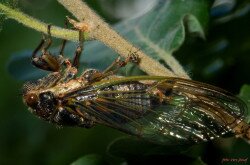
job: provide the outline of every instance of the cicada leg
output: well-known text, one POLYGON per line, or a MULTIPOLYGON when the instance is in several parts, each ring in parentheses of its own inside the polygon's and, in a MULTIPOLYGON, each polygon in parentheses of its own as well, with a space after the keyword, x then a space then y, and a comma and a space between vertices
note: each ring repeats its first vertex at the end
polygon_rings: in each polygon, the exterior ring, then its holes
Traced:
POLYGON ((114 70, 114 67, 120 66, 117 64, 121 64, 120 61, 120 57, 117 57, 119 58, 115 60, 104 72, 100 72, 99 70, 93 69, 89 69, 84 72, 81 76, 82 77, 83 77, 85 81, 86 81, 90 84, 96 82, 97 82, 109 76, 114 74, 118 69, 114 70))
POLYGON ((77 48, 75 52, 75 53, 72 66, 78 69, 79 65, 79 61, 81 54, 83 50, 84 34, 85 31, 88 31, 88 24, 87 24, 83 22, 78 22, 72 19, 67 16, 66 15, 67 22, 68 22, 73 25, 73 28, 79 31, 79 40, 77 48))
POLYGON ((44 36, 45 40, 46 41, 44 46, 43 47, 42 52, 45 53, 46 53, 48 49, 51 45, 52 44, 51 33, 51 26, 50 23, 47 27, 47 34, 48 35, 44 36))
POLYGON ((130 62, 133 62, 131 56, 129 56, 123 61, 120 56, 115 60, 115 61, 102 72, 99 71, 95 69, 90 69, 85 71, 81 76, 82 77, 89 83, 91 84, 91 83, 99 81, 109 76, 113 75, 121 68, 125 66, 130 62))
POLYGON ((236 135, 236 137, 241 137, 242 139, 242 137, 246 139, 248 142, 249 144, 250 142, 250 126, 244 121, 242 121, 233 129, 236 135))
POLYGON ((74 67, 78 69, 79 67, 79 62, 81 54, 83 50, 83 45, 84 39, 82 31, 79 30, 79 40, 77 48, 75 52, 75 53, 73 61, 73 67, 74 67))
POLYGON ((132 50, 133 46, 129 52, 130 61, 136 64, 139 64, 140 63, 140 59, 138 53, 138 51, 141 49, 137 48, 134 48, 137 50, 133 51, 132 50))
POLYGON ((73 25, 74 29, 76 29, 83 32, 89 31, 90 27, 89 24, 88 24, 84 22, 79 22, 75 20, 70 18, 67 16, 66 17, 69 23, 73 25))
POLYGON ((61 61, 60 57, 55 57, 53 56, 47 51, 49 47, 50 47, 52 43, 50 29, 51 31, 51 25, 48 25, 47 29, 47 33, 49 33, 45 36, 43 36, 43 38, 40 43, 34 51, 33 51, 31 59, 33 65, 43 70, 51 71, 56 72, 60 70, 61 61), (41 49, 42 49, 42 54, 39 56, 37 56, 37 52, 41 49))
MULTIPOLYGON (((59 52, 59 55, 64 56, 64 50, 67 40, 65 39, 63 39, 59 52)), ((68 29, 68 21, 66 18, 64 25, 65 28, 68 29)))
MULTIPOLYGON (((79 62, 81 54, 83 50, 83 45, 84 39, 82 31, 79 30, 79 40, 77 48, 75 52, 74 57, 72 61, 72 64, 68 59, 64 60, 64 65, 65 63, 66 69, 65 68, 64 73, 62 77, 61 82, 66 82, 74 78, 75 78, 76 75, 78 71, 79 65, 80 62, 79 62)), ((60 52, 63 52, 64 45, 66 41, 64 42, 63 40, 63 44, 61 48, 60 52)))
POLYGON ((109 67, 104 70, 103 74, 107 76, 112 75, 119 71, 120 68, 125 67, 128 63, 132 62, 130 63, 134 63, 138 64, 139 60, 139 56, 136 54, 130 53, 126 58, 125 60, 121 60, 121 59, 120 55, 109 67))

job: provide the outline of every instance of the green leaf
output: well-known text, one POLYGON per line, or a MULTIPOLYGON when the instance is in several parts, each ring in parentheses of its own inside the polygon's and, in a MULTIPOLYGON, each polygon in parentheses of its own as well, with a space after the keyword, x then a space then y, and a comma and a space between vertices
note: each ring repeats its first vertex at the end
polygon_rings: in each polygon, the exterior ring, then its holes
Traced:
POLYGON ((78 159, 72 163, 70 164, 73 165, 103 165, 107 164, 104 160, 102 156, 94 154, 88 154, 90 155, 86 155, 78 159))
POLYGON ((113 141, 109 146, 107 150, 108 153, 114 156, 129 159, 133 159, 138 157, 138 156, 142 157, 146 157, 152 155, 172 155, 179 154, 179 153, 188 149, 188 146, 165 146, 152 143, 135 138, 131 137, 122 137, 113 141))
POLYGON ((248 110, 248 115, 246 119, 247 122, 250 123, 250 85, 243 85, 240 91, 239 97, 246 103, 248 110))
POLYGON ((233 93, 238 93, 239 89, 244 82, 250 82, 250 76, 245 76, 248 75, 250 56, 250 46, 249 23, 245 20, 250 20, 250 15, 249 0, 242 0, 235 3, 232 10, 223 15, 221 15, 227 7, 227 2, 221 3, 221 7, 216 9, 212 8, 211 11, 217 18, 211 18, 210 23, 211 25, 208 30, 208 34, 209 34, 204 42, 199 39, 192 40, 188 38, 179 50, 175 54, 181 62, 192 74, 193 79, 211 83, 224 88, 228 90, 233 93), (188 53, 188 59, 186 56, 188 53))
POLYGON ((167 164, 170 162, 175 162, 175 164, 191 164, 199 158, 198 156, 193 156, 195 155, 190 156, 186 154, 181 153, 187 150, 188 150, 190 146, 181 145, 179 146, 167 146, 159 145, 147 142, 139 139, 128 137, 123 137, 115 140, 110 144, 107 151, 110 155, 121 158, 125 159, 128 164, 155 164, 155 162, 164 162, 167 164))
POLYGON ((202 161, 200 157, 199 156, 196 160, 189 164, 190 165, 206 165, 206 163, 202 161))
POLYGON ((0 10, 0 33, 3 27, 3 24, 6 18, 4 14, 2 13, 1 12, 0 10))
POLYGON ((195 158, 201 157, 204 153, 205 148, 206 144, 205 142, 204 144, 202 144, 194 145, 190 147, 185 150, 184 149, 181 153, 185 155, 190 157, 195 158))
POLYGON ((203 28, 200 23, 195 16, 191 15, 187 15, 185 19, 185 20, 187 23, 187 27, 188 31, 192 33, 193 34, 195 34, 200 37, 204 39, 205 39, 205 34, 203 30, 203 28))
MULTIPOLYGON (((204 37, 206 26, 208 22, 210 5, 211 1, 207 0, 203 0, 189 1, 185 0, 165 1, 158 0, 158 3, 149 10, 139 17, 127 20, 115 25, 115 29, 123 36, 139 48, 146 52, 147 54, 166 65, 174 62, 171 53, 179 48, 184 42, 187 31, 202 37, 204 37)), ((81 60, 85 65, 87 67, 91 67, 103 70, 112 63, 114 59, 118 56, 115 52, 98 42, 94 42, 85 46, 84 54, 81 60)), ((17 54, 9 61, 9 68, 10 72, 15 78, 23 80, 34 78, 25 75, 30 71, 24 69, 21 67, 15 67, 14 63, 21 63, 17 66, 20 66, 29 59, 29 55, 25 58, 16 60, 17 54), (13 71, 18 70, 19 74, 17 76, 13 71)), ((128 75, 137 74, 144 74, 135 67, 132 66, 127 68, 122 72, 128 75)), ((70 44, 66 46, 67 49, 65 54, 72 58, 76 48, 75 44, 70 44)))
POLYGON ((186 33, 185 25, 189 26, 188 30, 193 33, 197 33, 201 36, 204 36, 204 30, 207 24, 209 16, 209 1, 203 0, 196 1, 178 0, 174 1, 161 1, 147 13, 142 16, 138 18, 126 21, 120 24, 117 29, 122 29, 126 28, 125 34, 130 40, 139 45, 141 45, 143 50, 147 50, 152 56, 159 57, 163 56, 164 58, 164 53, 171 53, 176 50, 181 46, 184 41, 186 33))

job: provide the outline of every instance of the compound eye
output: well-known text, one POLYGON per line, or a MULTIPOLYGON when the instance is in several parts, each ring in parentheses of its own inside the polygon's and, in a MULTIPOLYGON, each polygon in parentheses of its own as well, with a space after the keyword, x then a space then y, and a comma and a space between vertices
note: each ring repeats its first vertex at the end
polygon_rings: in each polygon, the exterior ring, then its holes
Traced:
POLYGON ((32 93, 25 95, 24 98, 25 103, 30 107, 33 107, 37 105, 38 101, 38 96, 36 94, 32 93))

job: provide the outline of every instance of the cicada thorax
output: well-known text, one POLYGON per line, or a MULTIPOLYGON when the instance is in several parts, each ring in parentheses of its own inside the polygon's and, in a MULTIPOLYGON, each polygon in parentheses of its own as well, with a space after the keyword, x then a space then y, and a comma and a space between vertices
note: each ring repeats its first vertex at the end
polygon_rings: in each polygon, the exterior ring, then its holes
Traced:
POLYGON ((77 74, 76 68, 68 66, 70 67, 63 68, 60 72, 55 72, 51 73, 45 77, 33 82, 27 82, 23 87, 23 98, 24 102, 29 108, 31 112, 43 120, 48 121, 54 123, 58 125, 86 127, 88 128, 92 126, 94 122, 94 118, 88 119, 90 117, 85 113, 80 113, 82 114, 77 113, 76 109, 73 107, 66 101, 62 99, 62 96, 71 91, 73 91, 80 86, 84 86, 84 82, 81 82, 81 80, 76 80, 75 78, 76 72, 77 74))

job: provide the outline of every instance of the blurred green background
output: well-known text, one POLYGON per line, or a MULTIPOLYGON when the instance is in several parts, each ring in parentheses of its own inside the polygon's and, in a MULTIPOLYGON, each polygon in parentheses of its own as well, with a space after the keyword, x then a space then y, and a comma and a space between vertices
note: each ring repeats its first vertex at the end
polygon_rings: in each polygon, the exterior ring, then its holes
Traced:
MULTIPOLYGON (((18 80, 8 72, 7 65, 11 55, 26 51, 34 50, 41 38, 41 34, 31 29, 25 27, 15 21, 9 19, 4 22, 0 36, 0 82, 0 164, 70 164, 80 157, 91 154, 95 154, 101 157, 89 156, 85 160, 105 159, 98 162, 98 161, 93 164, 102 164, 106 162, 113 164, 118 164, 126 161, 119 159, 106 153, 107 147, 116 137, 125 135, 118 131, 106 127, 98 126, 89 130, 78 128, 60 128, 37 119, 34 115, 30 114, 22 103, 21 90, 23 81, 18 80)), ((241 0, 237 1, 229 0, 223 5, 215 5, 210 11, 210 20, 206 30, 206 41, 186 33, 186 40, 179 50, 174 53, 177 58, 193 79, 213 84, 226 89, 236 94, 240 93, 240 88, 245 84, 250 84, 250 78, 249 74, 250 66, 250 2, 247 0, 241 0)), ((126 147, 131 143, 137 148, 144 146, 143 150, 155 148, 150 144, 142 144, 125 140, 120 142, 120 148, 124 153, 114 150, 113 154, 127 158, 129 164, 135 164, 140 163, 149 164, 155 161, 164 160, 167 165, 171 161, 180 162, 184 164, 190 161, 194 164, 201 164, 205 162, 208 164, 220 164, 223 158, 248 158, 250 155, 250 146, 246 144, 243 140, 233 138, 217 140, 200 145, 191 147, 186 153, 171 153, 172 150, 166 147, 157 146, 157 152, 151 155, 143 155, 141 151, 132 152, 126 147)), ((114 24, 124 19, 132 17, 139 12, 144 7, 142 3, 151 3, 154 1, 123 1, 87 0, 85 1, 110 24, 114 24)), ((63 26, 66 15, 72 15, 54 0, 19 0, 19 7, 26 13, 45 22, 62 27, 63 26)), ((55 40, 55 45, 59 44, 59 40, 55 40)), ((232 164, 235 162, 227 162, 227 164, 232 164)))

